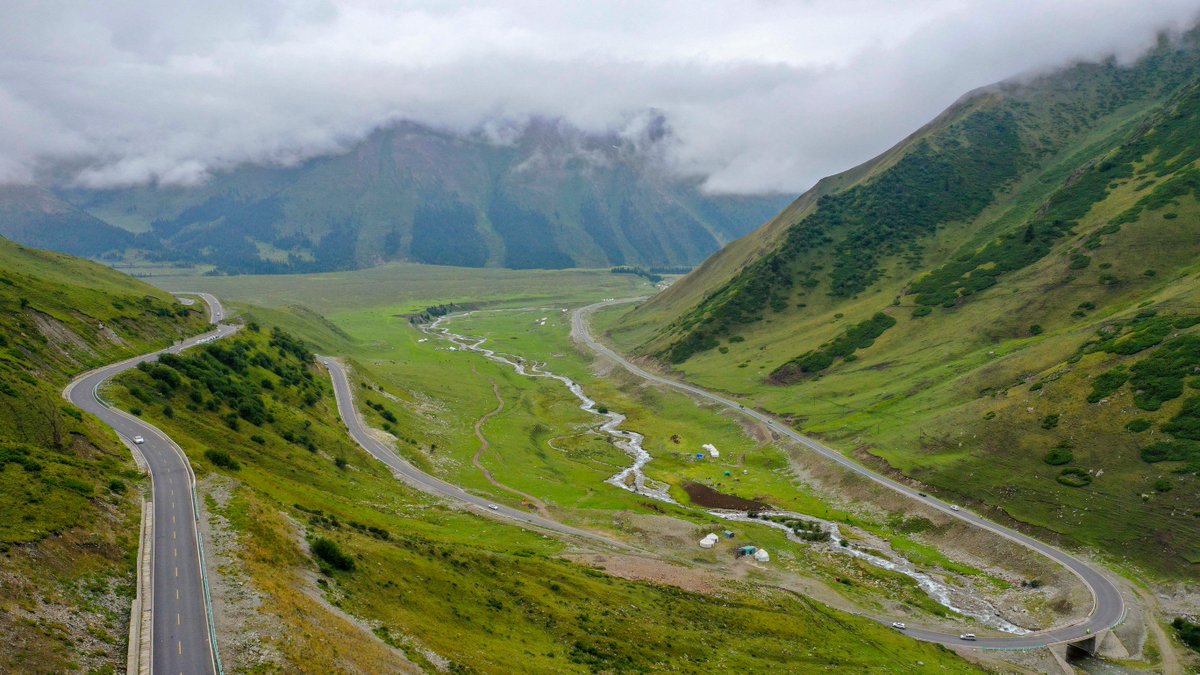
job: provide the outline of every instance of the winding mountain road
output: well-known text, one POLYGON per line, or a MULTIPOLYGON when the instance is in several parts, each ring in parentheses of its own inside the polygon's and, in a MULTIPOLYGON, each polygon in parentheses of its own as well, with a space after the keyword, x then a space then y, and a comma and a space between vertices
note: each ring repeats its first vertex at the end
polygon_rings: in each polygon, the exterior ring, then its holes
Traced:
POLYGON ((225 313, 217 299, 210 294, 198 294, 207 303, 215 329, 176 344, 169 348, 96 369, 80 375, 64 388, 63 394, 70 402, 100 419, 132 445, 135 437, 142 437, 144 442, 136 445, 147 465, 152 481, 153 528, 151 552, 152 583, 143 589, 151 608, 150 645, 150 670, 158 674, 219 672, 203 560, 202 544, 197 531, 199 513, 194 490, 195 479, 183 450, 160 430, 135 416, 107 405, 99 397, 99 387, 109 379, 165 353, 177 353, 195 345, 224 337, 236 332, 239 327, 220 323, 225 313))
POLYGON ((1027 649, 1083 640, 1114 626, 1123 619, 1125 611, 1124 601, 1119 591, 1103 572, 1057 548, 965 510, 957 509, 933 497, 922 497, 918 491, 874 472, 815 440, 802 435, 770 416, 696 386, 649 372, 632 363, 593 337, 589 330, 587 317, 596 310, 609 306, 640 301, 646 298, 628 298, 600 302, 576 310, 572 316, 572 335, 591 350, 611 360, 642 379, 679 390, 722 406, 762 423, 775 432, 799 443, 855 473, 948 515, 1016 542, 1059 563, 1075 574, 1091 592, 1094 601, 1092 610, 1084 621, 1075 625, 1013 637, 980 637, 974 642, 964 642, 958 636, 915 627, 906 628, 905 633, 917 639, 947 645, 997 649, 1027 649))
POLYGON ((413 466, 369 433, 354 404, 353 393, 346 370, 342 364, 333 358, 318 355, 317 360, 328 369, 333 383, 338 411, 352 438, 367 452, 390 468, 396 477, 425 493, 458 501, 480 509, 485 513, 496 515, 521 524, 562 534, 583 538, 609 546, 635 552, 632 547, 599 534, 568 526, 551 519, 502 504, 494 503, 483 497, 473 494, 424 472, 413 466))

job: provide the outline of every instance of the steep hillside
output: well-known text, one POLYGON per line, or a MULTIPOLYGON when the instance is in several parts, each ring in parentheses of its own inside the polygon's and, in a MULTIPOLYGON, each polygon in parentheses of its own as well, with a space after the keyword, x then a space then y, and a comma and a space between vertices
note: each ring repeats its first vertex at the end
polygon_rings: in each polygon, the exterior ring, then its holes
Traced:
POLYGON ((50 249, 69 254, 86 256, 112 250, 122 250, 132 245, 134 238, 129 232, 113 226, 67 203, 46 189, 30 186, 0 186, 0 235, 27 246, 50 249))
POLYGON ((1200 89, 1193 35, 1181 46, 1163 46, 1135 65, 1087 64, 1027 82, 1000 85, 974 93, 888 154, 806 196, 767 227, 655 299, 614 322, 610 333, 619 343, 659 356, 703 384, 741 393, 870 461, 883 461, 934 486, 991 504, 1022 520, 1128 556, 1163 573, 1188 573, 1200 558, 1200 537, 1188 506, 1200 500, 1184 376, 1194 368, 1190 334, 1197 314, 1195 269, 1200 229, 1196 201, 1200 89))
MULTIPOLYGON (((338 270, 402 260, 444 265, 531 268, 599 267, 627 264, 667 266, 696 264, 726 243, 757 227, 787 202, 781 197, 706 196, 696 180, 670 177, 659 156, 666 131, 658 127, 638 138, 587 134, 558 123, 535 120, 516 136, 500 141, 479 135, 460 137, 409 124, 377 132, 345 154, 315 159, 293 168, 245 168, 219 176, 200 187, 67 192, 62 196, 96 221, 77 229, 90 234, 74 248, 96 255, 139 251, 154 259, 215 264, 223 271, 256 273, 338 270)), ((36 229, 24 227, 0 231, 49 243, 57 240, 36 229)))
POLYGON ((162 292, 96 264, 53 253, 27 249, 0 238, 0 552, 0 625, 7 637, 0 668, 7 672, 109 671, 124 669, 130 601, 134 590, 134 562, 139 524, 138 474, 130 453, 104 426, 81 414, 62 399, 59 392, 74 373, 146 351, 203 329, 204 319, 162 292))

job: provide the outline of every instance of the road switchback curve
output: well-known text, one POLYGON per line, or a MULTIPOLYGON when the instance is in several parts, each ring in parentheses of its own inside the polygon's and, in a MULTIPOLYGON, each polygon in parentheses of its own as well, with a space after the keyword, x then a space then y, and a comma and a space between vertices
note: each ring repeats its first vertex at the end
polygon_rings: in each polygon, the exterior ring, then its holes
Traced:
POLYGON ((714 403, 762 423, 773 431, 798 443, 853 472, 945 514, 1018 543, 1059 563, 1075 574, 1092 593, 1093 608, 1084 621, 1074 625, 1012 637, 980 637, 975 641, 962 641, 959 636, 916 627, 906 628, 905 633, 920 640, 953 646, 1012 650, 1036 648, 1086 639, 1119 623, 1124 618, 1125 604, 1120 592, 1102 571, 1055 547, 965 510, 959 509, 933 497, 924 497, 916 490, 872 471, 819 442, 797 432, 773 417, 697 386, 652 373, 634 364, 599 341, 590 333, 587 318, 593 312, 604 307, 641 301, 644 297, 602 301, 577 309, 572 315, 572 336, 591 350, 611 360, 636 376, 653 383, 673 388, 714 403))

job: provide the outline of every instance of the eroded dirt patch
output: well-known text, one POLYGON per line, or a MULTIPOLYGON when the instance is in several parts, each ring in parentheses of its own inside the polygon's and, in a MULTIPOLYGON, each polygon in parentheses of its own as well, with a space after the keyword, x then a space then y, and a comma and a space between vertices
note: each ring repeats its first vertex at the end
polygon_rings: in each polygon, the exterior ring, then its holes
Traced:
POLYGON ((702 484, 693 482, 689 482, 682 485, 694 505, 706 508, 747 511, 760 511, 770 508, 763 503, 725 494, 702 484))

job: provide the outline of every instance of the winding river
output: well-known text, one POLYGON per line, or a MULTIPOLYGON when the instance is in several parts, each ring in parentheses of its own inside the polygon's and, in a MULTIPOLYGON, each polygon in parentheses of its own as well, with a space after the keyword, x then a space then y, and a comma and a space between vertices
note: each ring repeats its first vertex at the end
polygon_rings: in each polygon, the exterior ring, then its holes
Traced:
POLYGON ((730 521, 761 524, 785 531, 790 541, 814 545, 797 537, 788 525, 768 520, 772 516, 783 516, 818 524, 831 535, 830 543, 820 545, 831 551, 860 559, 874 566, 900 573, 913 579, 922 590, 939 604, 958 614, 971 617, 984 625, 1006 633, 1024 635, 1031 632, 1002 618, 990 603, 950 586, 919 570, 909 561, 901 557, 894 561, 850 545, 842 546, 839 542, 844 539, 837 523, 792 512, 772 510, 760 513, 757 518, 751 518, 741 511, 709 510, 709 514, 730 521))
POLYGON ((428 330, 436 332, 460 349, 478 353, 493 361, 511 366, 518 374, 530 377, 554 379, 562 383, 580 402, 580 409, 604 419, 597 429, 612 437, 615 446, 632 457, 632 464, 606 480, 611 485, 664 502, 678 504, 669 494, 669 484, 646 477, 643 469, 653 458, 643 447, 644 436, 637 432, 620 428, 627 416, 609 410, 601 411, 594 400, 587 396, 582 387, 568 377, 545 370, 543 363, 530 362, 518 356, 499 353, 483 346, 487 338, 469 337, 450 332, 442 323, 453 318, 468 316, 476 312, 468 312, 442 316, 429 325, 428 330))
MULTIPOLYGON (((604 481, 625 490, 671 504, 678 504, 669 494, 669 484, 646 477, 643 469, 653 458, 643 447, 644 436, 637 432, 621 428, 627 417, 611 410, 601 411, 579 384, 565 376, 546 370, 544 363, 527 361, 521 357, 497 352, 484 346, 488 338, 464 336, 453 332, 443 324, 451 320, 483 312, 528 311, 532 308, 516 310, 482 310, 444 315, 422 329, 429 333, 436 334, 452 343, 455 349, 477 353, 495 362, 507 365, 523 376, 558 380, 580 401, 580 409, 602 418, 597 430, 613 437, 614 445, 632 457, 632 464, 604 481)), ((988 602, 950 586, 919 570, 909 561, 901 557, 894 561, 851 546, 840 546, 842 537, 838 524, 805 515, 781 511, 771 511, 761 515, 784 516, 816 523, 831 534, 831 544, 824 544, 830 551, 854 557, 880 568, 900 573, 913 579, 922 590, 938 603, 954 613, 973 618, 982 624, 1010 634, 1023 635, 1031 631, 1004 620, 988 602)), ((786 531, 789 540, 812 545, 796 536, 788 526, 763 518, 752 518, 738 511, 709 510, 709 514, 727 520, 765 525, 786 531)))

